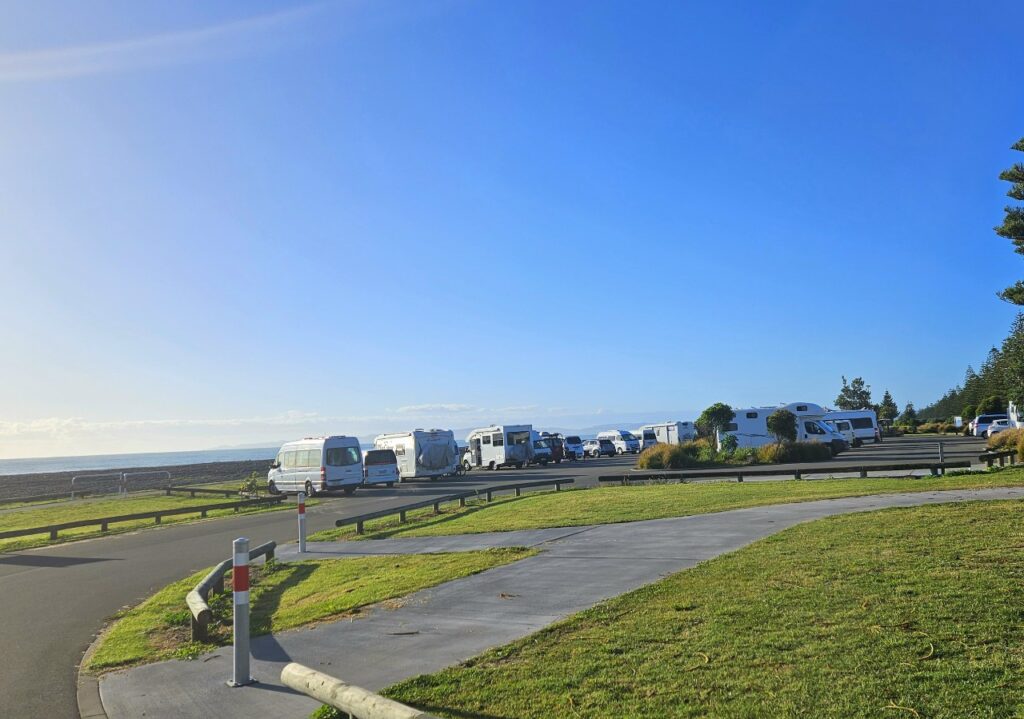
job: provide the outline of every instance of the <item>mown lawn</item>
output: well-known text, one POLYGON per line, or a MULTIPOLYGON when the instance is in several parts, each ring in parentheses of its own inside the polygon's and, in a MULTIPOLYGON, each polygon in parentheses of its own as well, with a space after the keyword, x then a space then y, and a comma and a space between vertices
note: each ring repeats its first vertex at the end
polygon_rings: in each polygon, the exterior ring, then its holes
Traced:
MULTIPOLYGON (((780 503, 808 501, 875 494, 1009 486, 1024 486, 1024 469, 1003 470, 941 477, 763 481, 641 485, 527 494, 519 498, 497 499, 489 504, 482 501, 470 502, 464 510, 453 504, 443 505, 441 515, 434 515, 431 508, 408 514, 409 523, 399 524, 396 517, 366 523, 366 538, 381 538, 393 536, 429 536, 610 523, 684 516, 780 503)), ((351 527, 317 532, 310 538, 316 541, 357 537, 351 527)))
MULTIPOLYGON (((253 636, 277 632, 357 612, 362 607, 403 596, 424 588, 473 574, 535 554, 535 550, 511 548, 459 553, 382 556, 253 565, 252 570, 250 627, 253 636)), ((210 570, 206 569, 162 589, 139 605, 120 614, 84 664, 89 671, 156 661, 173 657, 188 658, 213 648, 232 643, 230 573, 227 584, 228 593, 211 598, 211 605, 216 621, 210 625, 210 643, 197 643, 190 640, 190 613, 185 603, 185 596, 210 570)))
MULTIPOLYGON (((0 531, 39 527, 73 521, 186 507, 228 503, 238 499, 210 496, 190 497, 186 495, 166 496, 162 494, 147 493, 142 495, 130 495, 125 498, 89 498, 57 502, 0 513, 0 531)), ((0 551, 11 551, 136 530, 143 527, 158 526, 152 518, 111 524, 107 533, 101 532, 99 526, 77 528, 59 531, 57 541, 50 540, 48 533, 0 540, 0 551)), ((285 501, 282 505, 240 508, 239 512, 265 511, 294 508, 294 502, 285 501)), ((162 518, 162 524, 197 521, 201 517, 197 513, 162 518)), ((209 518, 235 514, 233 509, 209 511, 209 518)))
POLYGON ((940 505, 839 516, 802 525, 593 608, 529 637, 487 653, 460 666, 400 683, 384 693, 437 716, 457 718, 642 717, 1001 717, 1022 716, 1024 702, 1024 503, 1017 501, 940 505))

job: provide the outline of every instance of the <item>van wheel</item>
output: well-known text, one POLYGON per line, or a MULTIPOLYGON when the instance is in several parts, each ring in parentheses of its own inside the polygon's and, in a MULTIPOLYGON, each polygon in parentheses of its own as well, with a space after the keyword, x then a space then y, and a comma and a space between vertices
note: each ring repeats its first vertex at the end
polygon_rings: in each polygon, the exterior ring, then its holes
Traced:
POLYGON ((388 482, 390 483, 386 483, 386 487, 390 488, 394 488, 395 487, 395 483, 393 482, 388 482))
POLYGON ((463 468, 466 473, 470 472, 472 468, 470 462, 467 461, 463 463, 463 468))
POLYGON ((307 481, 304 487, 304 491, 307 497, 314 497, 314 491, 312 483, 310 481, 307 481))
POLYGON ((271 479, 268 483, 268 493, 272 495, 277 495, 281 493, 276 486, 275 482, 271 479))
POLYGON ((616 450, 618 455, 622 455, 624 454, 624 450, 620 448, 616 450))
POLYGON ((343 489, 343 494, 346 496, 352 496, 356 490, 356 486, 344 486, 343 489))
POLYGON ((490 461, 488 465, 488 470, 493 471, 497 468, 494 461, 490 461))

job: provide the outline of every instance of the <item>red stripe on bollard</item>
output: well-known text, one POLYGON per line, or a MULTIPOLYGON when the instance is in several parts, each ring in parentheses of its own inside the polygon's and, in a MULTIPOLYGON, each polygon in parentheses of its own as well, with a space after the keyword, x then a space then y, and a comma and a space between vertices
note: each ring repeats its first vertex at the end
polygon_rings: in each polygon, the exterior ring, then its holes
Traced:
POLYGON ((249 566, 247 565, 237 566, 233 566, 233 592, 239 592, 248 591, 250 587, 249 566))
POLYGON ((301 514, 305 514, 305 503, 301 501, 298 505, 298 513, 301 514))

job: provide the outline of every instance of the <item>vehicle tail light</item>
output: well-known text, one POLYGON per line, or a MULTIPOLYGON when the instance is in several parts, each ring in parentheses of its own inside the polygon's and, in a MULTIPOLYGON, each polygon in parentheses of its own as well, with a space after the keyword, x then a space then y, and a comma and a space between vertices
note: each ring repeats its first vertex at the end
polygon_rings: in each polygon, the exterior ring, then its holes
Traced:
POLYGON ((368 478, 368 469, 369 468, 365 467, 363 469, 363 478, 366 479, 368 478))
POLYGON ((323 465, 320 469, 320 478, 321 488, 326 489, 327 484, 326 477, 326 469, 323 465))

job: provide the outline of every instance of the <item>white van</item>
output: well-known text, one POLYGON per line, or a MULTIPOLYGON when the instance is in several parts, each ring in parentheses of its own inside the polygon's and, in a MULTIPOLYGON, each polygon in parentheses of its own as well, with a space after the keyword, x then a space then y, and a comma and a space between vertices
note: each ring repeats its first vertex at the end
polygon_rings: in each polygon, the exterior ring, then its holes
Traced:
POLYGON ((873 441, 877 443, 882 441, 876 413, 872 410, 850 410, 846 411, 830 411, 825 414, 825 420, 849 420, 856 437, 862 441, 873 441))
POLYGON ((363 483, 367 485, 383 484, 388 487, 394 487, 396 483, 400 481, 400 476, 398 462, 395 452, 390 449, 369 449, 364 453, 363 462, 364 466, 363 477, 363 483))
POLYGON ((534 455, 532 439, 532 425, 497 425, 471 431, 467 438, 469 449, 463 460, 465 470, 468 471, 474 467, 485 467, 492 470, 502 467, 513 466, 521 469, 532 461, 534 455))
POLYGON ((402 480, 415 479, 432 479, 455 473, 458 468, 460 452, 452 431, 437 429, 426 430, 417 429, 410 432, 391 433, 378 435, 374 440, 374 447, 378 449, 390 449, 394 451, 398 461, 400 475, 402 480))
POLYGON ((623 430, 608 430, 598 433, 597 440, 606 439, 612 442, 616 450, 616 453, 620 455, 627 453, 639 453, 641 448, 640 440, 630 432, 623 430))
POLYGON ((851 447, 858 447, 862 445, 862 440, 856 434, 853 428, 850 420, 844 419, 826 419, 822 421, 849 442, 851 447))
POLYGON ((341 436, 317 437, 284 443, 268 473, 268 491, 273 494, 305 492, 309 497, 319 492, 340 489, 350 496, 363 481, 362 455, 359 443, 355 437, 341 436))
POLYGON ((642 427, 634 431, 633 434, 639 439, 641 447, 641 451, 654 446, 658 443, 657 437, 653 428, 647 427, 642 427))
POLYGON ((696 427, 692 421, 666 421, 666 422, 644 425, 641 429, 645 431, 653 430, 656 442, 670 444, 679 444, 696 439, 697 435, 696 427))

